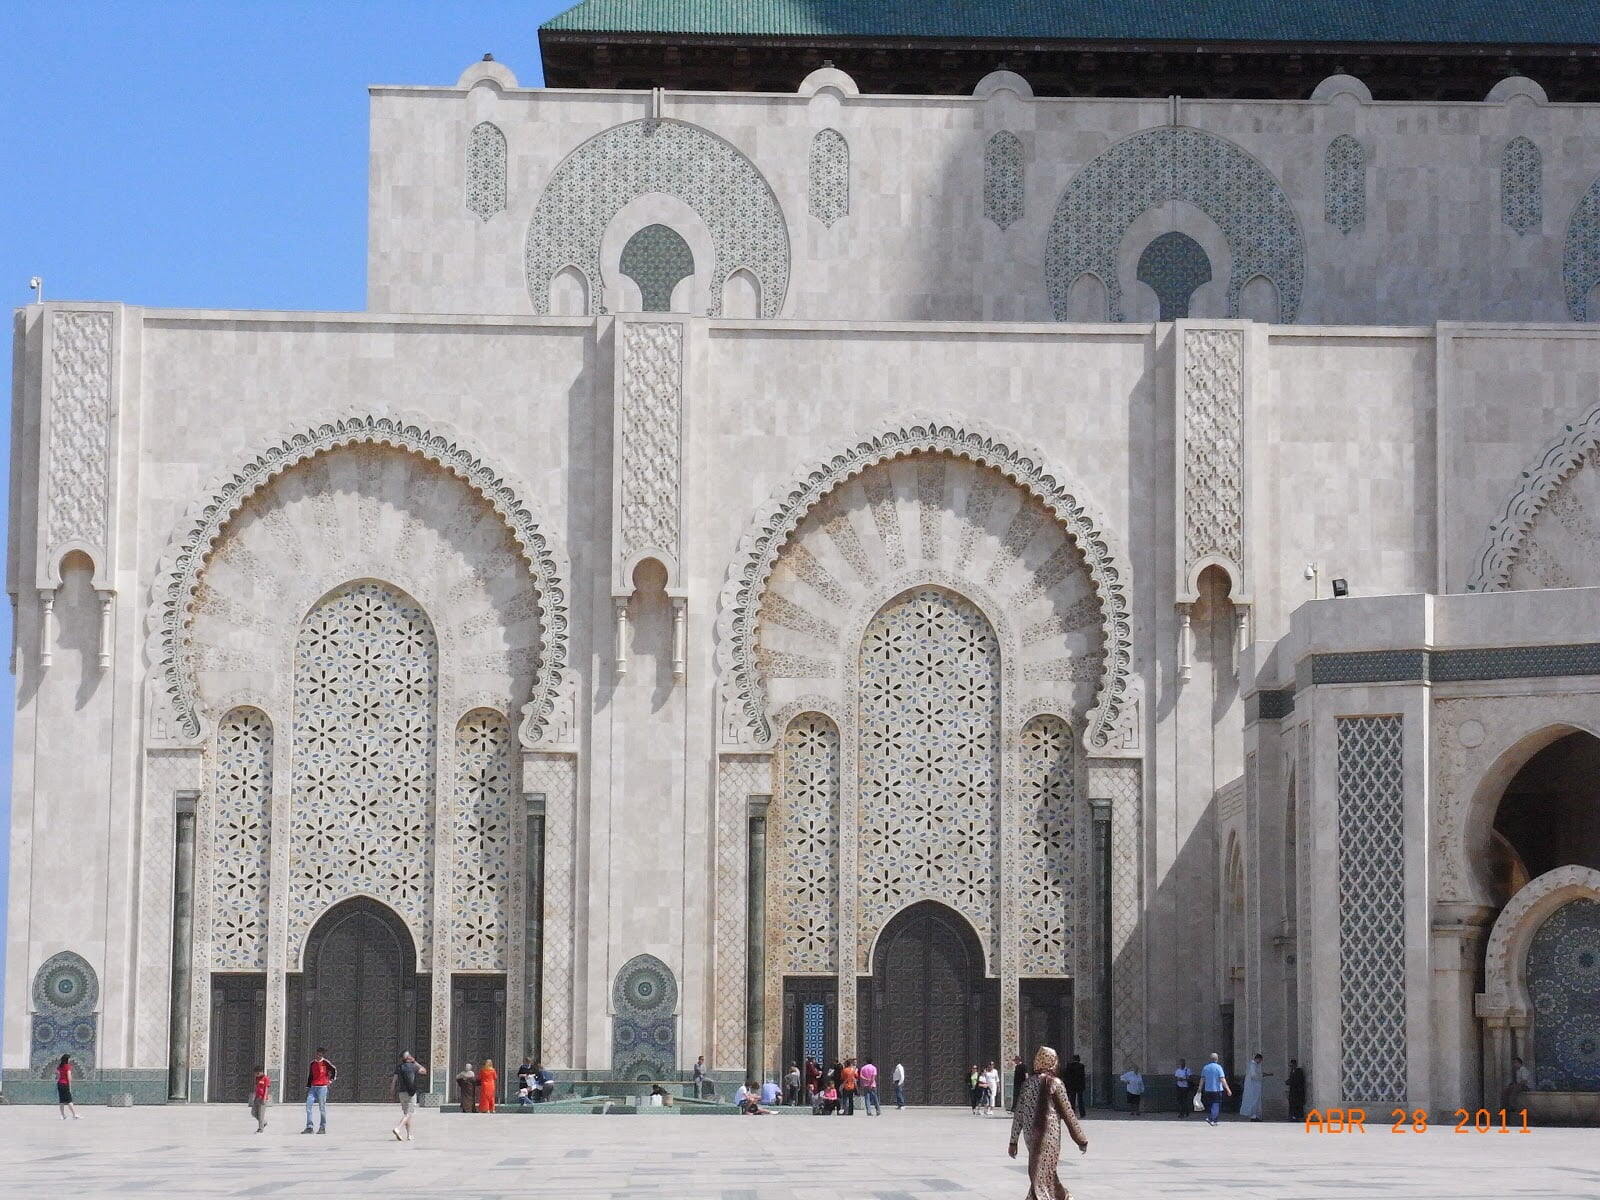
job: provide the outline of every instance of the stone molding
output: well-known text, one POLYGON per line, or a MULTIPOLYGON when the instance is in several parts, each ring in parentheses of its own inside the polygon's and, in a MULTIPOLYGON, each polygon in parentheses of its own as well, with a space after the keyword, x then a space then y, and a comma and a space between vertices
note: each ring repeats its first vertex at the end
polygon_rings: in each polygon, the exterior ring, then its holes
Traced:
POLYGON ((541 621, 539 655, 531 697, 523 709, 519 735, 524 746, 545 745, 571 738, 572 707, 569 647, 570 570, 557 534, 526 498, 528 491, 455 432, 437 422, 402 414, 370 412, 335 416, 281 438, 213 480, 187 512, 158 563, 146 625, 146 654, 153 667, 161 698, 170 708, 182 733, 192 743, 202 732, 194 667, 189 655, 188 620, 207 559, 230 519, 251 496, 289 468, 329 450, 362 443, 383 444, 418 454, 454 474, 492 505, 518 545, 537 586, 541 621))
POLYGON ((719 599, 717 660, 721 686, 721 741, 731 747, 770 748, 774 736, 765 683, 757 661, 756 620, 770 575, 784 546, 810 510, 839 485, 871 467, 920 452, 949 454, 991 467, 1024 488, 1062 524, 1084 558, 1100 602, 1105 657, 1085 730, 1085 746, 1097 754, 1137 747, 1140 733, 1130 726, 1137 712, 1132 646, 1131 573, 1128 560, 1096 508, 1072 492, 1038 452, 1024 447, 1019 439, 971 420, 912 414, 885 425, 815 463, 772 495, 742 538, 719 599))
POLYGON ((1581 468, 1600 443, 1600 407, 1594 407, 1577 423, 1564 426, 1564 433, 1550 444, 1531 468, 1522 472, 1517 483, 1498 516, 1489 526, 1486 540, 1465 589, 1470 592, 1506 590, 1524 543, 1539 515, 1550 501, 1557 488, 1581 468))

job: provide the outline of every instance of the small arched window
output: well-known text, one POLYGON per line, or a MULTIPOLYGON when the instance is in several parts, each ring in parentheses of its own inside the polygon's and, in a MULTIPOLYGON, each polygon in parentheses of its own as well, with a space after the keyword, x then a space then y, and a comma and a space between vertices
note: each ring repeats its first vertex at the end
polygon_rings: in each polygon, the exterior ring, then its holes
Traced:
POLYGON ((685 279, 693 276, 695 268, 693 254, 688 244, 676 230, 662 224, 652 224, 641 229, 630 237, 621 254, 619 265, 620 272, 637 284, 641 298, 641 310, 647 312, 674 312, 673 300, 676 288, 685 279))
POLYGON ((1213 278, 1210 260, 1199 243, 1187 235, 1174 231, 1165 233, 1152 240, 1141 255, 1136 270, 1136 279, 1152 288, 1159 301, 1159 320, 1166 321, 1187 317, 1194 292, 1213 278))

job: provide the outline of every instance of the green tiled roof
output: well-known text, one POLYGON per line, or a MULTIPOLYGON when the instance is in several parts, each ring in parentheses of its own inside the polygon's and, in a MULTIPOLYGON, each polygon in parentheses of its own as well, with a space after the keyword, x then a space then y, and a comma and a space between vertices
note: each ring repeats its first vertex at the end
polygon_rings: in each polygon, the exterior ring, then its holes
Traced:
POLYGON ((1600 0, 1146 0, 908 0, 584 0, 541 26, 551 32, 814 38, 853 37, 1038 40, 1128 40, 1323 43, 1536 44, 1600 44, 1600 0))

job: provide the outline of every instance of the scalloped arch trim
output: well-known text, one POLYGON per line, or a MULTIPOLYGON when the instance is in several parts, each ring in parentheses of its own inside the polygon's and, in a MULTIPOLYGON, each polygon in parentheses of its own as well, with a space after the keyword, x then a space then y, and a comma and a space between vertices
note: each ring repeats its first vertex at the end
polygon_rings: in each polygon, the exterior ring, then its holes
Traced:
POLYGON ((1497 591, 1506 589, 1527 535, 1557 488, 1577 471, 1600 442, 1600 407, 1596 407, 1575 424, 1566 426, 1564 434, 1548 447, 1534 466, 1522 473, 1517 485, 1497 518, 1489 527, 1485 543, 1466 586, 1469 592, 1497 591))
POLYGON ((1105 660, 1084 735, 1090 751, 1110 749, 1130 705, 1132 659, 1131 572, 1098 511, 1072 492, 1045 466, 1042 454, 1022 448, 1016 438, 970 421, 912 417, 894 423, 821 460, 773 495, 742 539, 720 598, 717 624, 719 669, 723 679, 724 728, 738 722, 763 746, 773 739, 765 684, 756 661, 756 623, 762 597, 781 551, 809 511, 836 487, 873 466, 917 453, 945 453, 995 469, 1029 492, 1059 521, 1083 555, 1100 602, 1105 660))
POLYGON ((532 695, 523 712, 522 741, 532 745, 547 728, 568 670, 570 584, 566 557, 558 541, 506 474, 487 464, 484 456, 458 435, 400 415, 369 414, 338 417, 289 435, 215 480, 185 516, 158 567, 147 626, 146 650, 177 721, 190 739, 200 736, 199 702, 186 632, 191 608, 206 561, 228 522, 248 498, 290 468, 321 453, 355 444, 381 444, 418 454, 453 474, 488 501, 510 530, 535 580, 540 614, 540 645, 532 695))

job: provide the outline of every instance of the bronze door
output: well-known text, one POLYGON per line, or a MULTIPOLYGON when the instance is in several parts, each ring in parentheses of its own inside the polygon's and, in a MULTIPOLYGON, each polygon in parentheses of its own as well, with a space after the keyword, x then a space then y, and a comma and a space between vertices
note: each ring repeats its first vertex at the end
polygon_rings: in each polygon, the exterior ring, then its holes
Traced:
POLYGON ((363 897, 338 904, 315 925, 306 944, 304 974, 289 978, 292 1060, 286 1066, 291 1086, 302 1081, 314 1051, 322 1046, 339 1072, 329 1098, 345 1102, 387 1101, 392 1071, 402 1052, 410 1050, 421 1062, 428 1063, 426 977, 415 973, 415 954, 405 924, 388 907, 363 897))
MULTIPOLYGON (((1071 980, 1051 980, 1035 979, 1020 981, 1021 1032, 1022 1044, 1014 1050, 1030 1068, 1036 1051, 1042 1045, 1048 1045, 1057 1051, 1061 1064, 1069 1063, 1073 1052, 1073 984, 1071 980)), ((1010 1081, 1010 1070, 1002 1070, 1008 1086, 1010 1081)))
POLYGON ((452 1053, 449 1065, 451 1078, 469 1061, 479 1066, 486 1057, 496 1060, 499 1092, 497 1099, 505 1099, 508 1086, 515 1085, 515 1069, 519 1064, 510 1060, 506 1046, 505 1013, 506 984, 504 975, 455 975, 452 979, 452 1053))
POLYGON ((265 975, 260 973, 217 973, 212 975, 209 1062, 207 1100, 214 1102, 247 1102, 253 1094, 255 1067, 263 1063, 265 1023, 265 975))
POLYGON ((906 909, 889 922, 880 936, 872 979, 864 982, 858 1014, 862 1052, 875 1060, 886 1080, 897 1062, 906 1066, 906 1100, 912 1104, 969 1104, 968 1068, 998 1060, 997 987, 984 976, 982 950, 969 924, 953 910, 930 900, 906 909))

